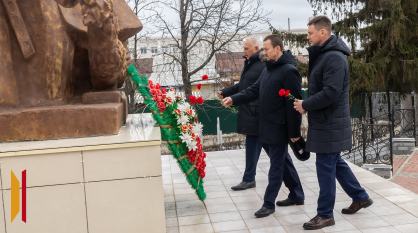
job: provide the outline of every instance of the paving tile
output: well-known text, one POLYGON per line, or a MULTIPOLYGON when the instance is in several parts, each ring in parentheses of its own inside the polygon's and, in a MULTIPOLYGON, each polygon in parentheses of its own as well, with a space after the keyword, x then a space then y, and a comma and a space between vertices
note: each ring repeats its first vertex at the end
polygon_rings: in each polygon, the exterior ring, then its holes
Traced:
POLYGON ((277 219, 272 216, 269 218, 264 218, 248 219, 244 220, 247 226, 250 230, 251 232, 251 229, 256 229, 270 227, 281 227, 281 225, 277 219))
POLYGON ((370 217, 377 217, 377 216, 374 212, 370 211, 367 207, 367 209, 362 209, 357 212, 358 213, 352 214, 342 214, 343 217, 348 220, 353 219, 365 218, 370 217))
POLYGON ((177 227, 178 225, 177 218, 166 218, 166 227, 168 228, 173 227, 177 227))
POLYGON ((277 226, 279 227, 270 227, 255 229, 250 229, 250 232, 253 233, 286 233, 285 229, 281 226, 277 226))
POLYGON ((213 227, 215 232, 221 232, 230 231, 247 229, 247 227, 243 220, 234 220, 236 221, 221 222, 213 223, 213 227))
MULTIPOLYGON (((387 222, 392 225, 401 225, 414 223, 418 223, 418 218, 415 216, 409 213, 405 213, 403 214, 396 214, 380 216, 380 218, 381 218, 387 222)), ((418 232, 418 229, 417 230, 418 232)))
POLYGON ((191 225, 204 224, 209 223, 211 222, 209 216, 210 215, 204 214, 206 215, 201 215, 187 216, 179 217, 178 219, 178 223, 180 226, 191 225))
POLYGON ((325 232, 341 232, 351 230, 357 230, 357 228, 347 220, 335 220, 335 225, 333 226, 326 227, 322 229, 325 232))
POLYGON ((302 227, 303 223, 307 222, 311 219, 305 214, 300 214, 298 215, 282 216, 278 216, 275 218, 279 221, 282 226, 288 225, 292 225, 301 224, 302 227))
POLYGON ((305 214, 305 212, 298 206, 294 205, 294 206, 281 207, 277 207, 275 211, 274 216, 278 217, 283 216, 298 215, 305 214))
POLYGON ((206 209, 198 207, 199 208, 194 207, 196 208, 189 208, 181 209, 177 209, 177 216, 179 217, 188 216, 199 215, 203 215, 208 213, 206 209))
POLYGON ((250 202, 245 202, 235 203, 236 206, 238 210, 242 211, 243 210, 258 210, 262 207, 263 203, 263 201, 259 200, 254 200, 250 202))
POLYGON ((177 202, 176 203, 176 207, 177 209, 190 208, 205 208, 203 202, 199 200, 195 200, 191 201, 177 202))
POLYGON ((233 199, 232 201, 231 197, 225 197, 221 198, 207 199, 203 202, 208 206, 211 205, 211 206, 215 205, 230 204, 234 204, 233 199))
POLYGON ((364 233, 400 233, 400 231, 395 228, 391 226, 387 227, 380 227, 374 228, 364 229, 360 230, 364 233))
POLYGON ((401 195, 397 196, 394 196, 386 197, 386 199, 393 203, 397 204, 404 203, 413 202, 411 203, 416 203, 418 202, 418 198, 416 196, 410 195, 401 195))
POLYGON ((418 223, 414 223, 414 224, 396 225, 394 226, 396 229, 403 233, 416 233, 418 228, 418 223))
POLYGON ((194 225, 180 226, 179 228, 179 232, 182 233, 198 233, 196 232, 203 233, 212 233, 214 232, 212 226, 212 224, 200 224, 198 225, 194 225))
POLYGON ((233 204, 225 204, 223 205, 207 206, 207 210, 209 214, 216 213, 230 212, 234 212, 238 211, 237 207, 233 204))
POLYGON ((392 205, 382 206, 375 206, 373 205, 367 208, 369 210, 377 215, 381 217, 386 215, 399 214, 405 214, 408 212, 403 209, 393 204, 392 205))
POLYGON ((232 196, 232 199, 234 203, 250 202, 253 201, 261 201, 260 197, 256 194, 252 194, 250 195, 234 196, 232 196))
POLYGON ((205 198, 210 199, 221 198, 226 197, 230 197, 229 193, 226 191, 223 191, 219 192, 206 192, 207 197, 205 198))
POLYGON ((322 233, 325 232, 321 229, 317 230, 304 230, 303 228, 303 224, 299 224, 295 225, 284 225, 283 227, 286 231, 288 233, 322 233))
POLYGON ((348 220, 349 222, 359 229, 375 228, 378 227, 390 226, 390 224, 379 217, 366 217, 368 218, 356 219, 352 219, 348 220))
POLYGON ((217 213, 209 214, 210 219, 212 223, 220 222, 231 221, 238 220, 242 220, 242 218, 240 212, 236 211, 237 212, 233 212, 217 213))
POLYGON ((382 189, 376 190, 376 193, 383 197, 387 197, 403 195, 407 195, 410 194, 406 191, 400 188, 391 188, 389 189, 382 189))
POLYGON ((177 227, 173 227, 169 228, 166 228, 166 233, 179 233, 179 228, 177 227))

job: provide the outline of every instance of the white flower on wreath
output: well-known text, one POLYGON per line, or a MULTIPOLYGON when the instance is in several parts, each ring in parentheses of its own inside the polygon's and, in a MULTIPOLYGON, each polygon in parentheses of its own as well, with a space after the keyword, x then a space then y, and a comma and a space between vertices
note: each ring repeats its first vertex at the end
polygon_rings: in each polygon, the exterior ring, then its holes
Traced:
POLYGON ((197 142, 194 140, 189 143, 187 145, 189 151, 193 151, 191 150, 196 151, 197 149, 197 142))
POLYGON ((184 133, 182 133, 180 137, 182 140, 182 142, 187 144, 192 143, 190 142, 194 140, 192 138, 190 134, 191 133, 186 132, 184 133))
POLYGON ((196 133, 194 134, 201 136, 202 134, 203 129, 203 125, 199 122, 195 123, 193 125, 192 133, 196 133))
POLYGON ((172 100, 176 100, 177 99, 176 96, 175 92, 171 91, 168 91, 166 95, 167 99, 169 96, 172 100))
POLYGON ((186 125, 188 123, 189 119, 189 117, 185 114, 182 112, 182 114, 178 117, 177 122, 178 125, 186 125))
POLYGON ((190 104, 186 102, 183 103, 178 105, 177 108, 179 110, 183 112, 186 112, 189 108, 190 110, 190 104))

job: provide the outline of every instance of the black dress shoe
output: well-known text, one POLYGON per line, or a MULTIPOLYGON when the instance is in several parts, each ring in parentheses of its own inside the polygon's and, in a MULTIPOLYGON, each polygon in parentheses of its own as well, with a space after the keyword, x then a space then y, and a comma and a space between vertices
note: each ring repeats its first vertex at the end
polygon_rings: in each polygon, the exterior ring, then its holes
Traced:
POLYGON ((231 189, 236 191, 239 190, 245 190, 251 188, 255 188, 256 186, 256 184, 255 180, 254 182, 246 182, 242 181, 241 183, 235 186, 231 187, 231 189))
POLYGON ((262 208, 258 210, 255 214, 256 217, 259 218, 266 217, 275 212, 275 210, 273 209, 269 209, 265 207, 262 207, 262 208))
POLYGON ((292 200, 288 198, 282 201, 277 201, 276 204, 278 206, 283 206, 298 205, 304 205, 304 201, 298 201, 292 200))

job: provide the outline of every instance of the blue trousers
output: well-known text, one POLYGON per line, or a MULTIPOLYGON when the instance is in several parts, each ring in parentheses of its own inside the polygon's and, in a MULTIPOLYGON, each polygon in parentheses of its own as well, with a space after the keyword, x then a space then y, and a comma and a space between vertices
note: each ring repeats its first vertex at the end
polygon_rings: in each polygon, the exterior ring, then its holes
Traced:
POLYGON ((267 144, 265 144, 261 143, 258 136, 248 135, 246 137, 246 166, 243 178, 244 183, 245 182, 254 182, 255 180, 257 164, 259 159, 262 148, 264 148, 264 149, 268 155, 269 151, 269 148, 267 144))
POLYGON ((369 197, 364 188, 362 188, 348 165, 341 157, 341 153, 316 154, 316 156, 316 164, 317 174, 320 190, 318 201, 317 215, 322 218, 328 219, 333 217, 333 212, 336 194, 336 182, 336 178, 344 190, 353 200, 353 202, 361 202, 368 199, 369 197))
POLYGON ((268 155, 270 158, 270 167, 268 177, 269 183, 266 189, 264 197, 264 202, 263 207, 271 209, 275 209, 275 201, 283 181, 286 187, 288 188, 290 192, 287 198, 298 201, 302 201, 305 200, 302 186, 296 170, 294 166, 291 158, 288 152, 288 145, 275 145, 271 144, 268 145, 269 149, 268 155))

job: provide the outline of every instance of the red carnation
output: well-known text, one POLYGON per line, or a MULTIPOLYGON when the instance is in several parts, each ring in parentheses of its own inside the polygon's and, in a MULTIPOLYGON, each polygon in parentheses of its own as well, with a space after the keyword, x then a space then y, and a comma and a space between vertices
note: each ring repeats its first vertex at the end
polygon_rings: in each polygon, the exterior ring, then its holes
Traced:
POLYGON ((192 95, 190 95, 189 100, 192 104, 195 104, 196 102, 196 97, 192 95))
POLYGON ((166 107, 164 103, 160 102, 159 104, 158 102, 158 109, 162 112, 166 110, 166 107))
POLYGON ((150 86, 151 85, 154 83, 150 80, 148 80, 150 86))
POLYGON ((283 89, 282 88, 279 92, 280 97, 281 96, 285 95, 286 91, 283 89))
POLYGON ((198 97, 196 101, 197 101, 197 103, 201 105, 202 103, 203 105, 204 99, 202 97, 198 97))
POLYGON ((285 93, 285 97, 286 97, 290 94, 290 90, 287 90, 285 93))
POLYGON ((156 89, 160 89, 161 87, 159 83, 158 82, 155 86, 156 89))
POLYGON ((203 75, 202 78, 202 80, 207 80, 208 79, 208 75, 203 75))
POLYGON ((151 89, 150 92, 150 94, 154 97, 158 95, 158 93, 156 89, 151 89))
POLYGON ((201 85, 200 82, 197 86, 198 90, 201 90, 202 83, 201 85))
POLYGON ((162 92, 163 94, 167 94, 167 92, 166 88, 162 88, 162 92))
POLYGON ((203 179, 205 176, 205 172, 202 172, 200 175, 201 178, 203 179))
POLYGON ((198 118, 195 118, 195 122, 197 123, 198 122, 198 118))

